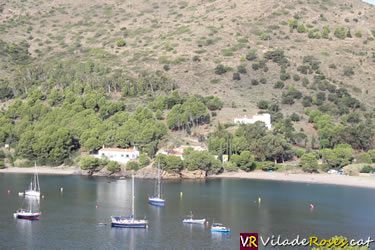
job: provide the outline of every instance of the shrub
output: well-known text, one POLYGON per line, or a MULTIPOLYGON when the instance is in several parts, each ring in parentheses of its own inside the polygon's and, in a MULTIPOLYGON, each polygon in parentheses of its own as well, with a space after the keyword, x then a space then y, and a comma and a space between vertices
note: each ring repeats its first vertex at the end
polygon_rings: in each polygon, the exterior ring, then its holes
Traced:
POLYGON ((296 151, 296 155, 299 159, 300 158, 304 155, 302 154, 305 154, 305 151, 301 149, 296 149, 295 153, 296 151))
POLYGON ((293 75, 293 80, 295 81, 299 81, 300 80, 300 76, 296 74, 293 75))
POLYGON ((304 24, 299 24, 297 28, 297 32, 300 33, 304 33, 306 30, 304 24))
POLYGON ((238 171, 238 169, 236 165, 231 162, 226 162, 224 165, 224 167, 225 171, 232 172, 238 171))
POLYGON ((334 34, 337 38, 341 39, 345 39, 346 36, 345 27, 338 27, 340 28, 336 28, 334 34))
POLYGON ((161 110, 159 109, 158 109, 155 114, 156 119, 161 120, 163 120, 163 114, 161 110))
POLYGON ((357 38, 361 38, 362 36, 362 32, 361 31, 357 31, 355 34, 355 35, 357 38))
POLYGON ((375 169, 369 165, 365 165, 360 171, 360 173, 369 173, 375 169))
POLYGON ((285 81, 289 79, 290 79, 290 74, 288 73, 281 73, 280 76, 280 80, 285 81))
POLYGON ((294 121, 300 121, 300 119, 301 119, 299 115, 294 112, 293 113, 290 117, 291 120, 294 121))
POLYGON ((121 40, 117 40, 116 45, 119 47, 123 47, 127 44, 126 43, 124 39, 119 39, 121 40))
POLYGON ((310 107, 312 104, 312 97, 310 96, 304 96, 302 100, 302 105, 305 107, 310 107))
POLYGON ((274 84, 274 88, 276 89, 280 89, 284 88, 285 85, 284 82, 280 81, 278 81, 274 84))
POLYGON ((309 153, 305 153, 301 158, 300 163, 299 163, 302 168, 304 172, 310 172, 308 173, 317 172, 318 168, 318 162, 316 156, 317 155, 313 152, 309 153))
POLYGON ((242 74, 246 74, 247 72, 246 66, 244 65, 240 65, 237 67, 238 73, 242 74))
POLYGON ((20 168, 26 168, 31 167, 33 166, 32 162, 26 159, 18 159, 14 161, 14 166, 20 168))
POLYGON ((145 154, 140 154, 139 159, 139 167, 142 168, 143 168, 149 165, 150 161, 149 157, 145 154))
POLYGON ((262 100, 257 103, 257 107, 260 109, 268 109, 269 105, 269 102, 265 100, 262 100))
POLYGON ((139 164, 135 161, 129 161, 126 165, 126 169, 129 170, 135 170, 135 171, 139 169, 139 164))
POLYGON ((4 169, 5 167, 4 159, 0 159, 0 169, 4 169))
POLYGON ((259 84, 258 80, 254 79, 251 80, 251 85, 255 86, 259 84))
POLYGON ((274 162, 270 161, 265 161, 263 162, 257 162, 256 165, 257 165, 256 168, 258 169, 262 169, 264 171, 271 171, 269 170, 275 171, 279 168, 278 167, 274 162))
POLYGON ((335 64, 331 64, 330 63, 329 68, 334 69, 336 69, 336 65, 335 64))
POLYGON ((252 64, 252 69, 256 71, 257 70, 260 68, 260 64, 259 63, 256 63, 252 64))
POLYGON ((117 172, 121 170, 121 167, 119 163, 115 161, 110 161, 107 166, 107 170, 111 172, 117 172))
POLYGON ((267 83, 267 80, 265 78, 261 78, 260 81, 260 83, 265 84, 267 83))
POLYGON ((252 61, 256 59, 257 57, 256 51, 251 51, 246 55, 246 59, 249 61, 252 61))
POLYGON ((165 71, 169 71, 170 68, 169 65, 164 65, 163 68, 165 71))
POLYGON ((87 156, 85 156, 81 158, 80 163, 80 168, 83 170, 95 169, 100 166, 100 163, 98 158, 91 157, 87 156))
POLYGON ((349 77, 353 75, 354 75, 354 71, 352 67, 346 66, 344 66, 343 72, 344 76, 348 76, 349 77))
POLYGON ((193 56, 192 60, 195 62, 200 62, 201 61, 200 57, 196 55, 197 56, 193 56))
POLYGON ((233 75, 232 79, 235 80, 240 80, 241 78, 239 73, 238 72, 234 72, 236 73, 233 73, 233 75))
POLYGON ((219 75, 225 74, 227 71, 225 67, 223 66, 225 65, 220 64, 216 66, 215 71, 216 74, 219 75))

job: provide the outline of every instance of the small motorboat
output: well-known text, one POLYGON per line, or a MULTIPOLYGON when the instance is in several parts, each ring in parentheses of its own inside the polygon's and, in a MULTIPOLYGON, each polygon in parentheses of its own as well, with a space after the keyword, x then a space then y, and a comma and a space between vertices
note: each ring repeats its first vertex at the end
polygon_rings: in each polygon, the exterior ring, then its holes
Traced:
POLYGON ((230 228, 228 228, 219 223, 213 223, 211 227, 211 232, 219 232, 228 233, 230 232, 230 228))
POLYGON ((183 220, 183 223, 192 224, 204 224, 206 220, 207 219, 202 218, 204 219, 193 219, 193 215, 191 211, 191 213, 188 217, 187 215, 188 218, 183 220))
POLYGON ((23 192, 19 192, 18 194, 19 196, 23 196, 25 194, 23 192))

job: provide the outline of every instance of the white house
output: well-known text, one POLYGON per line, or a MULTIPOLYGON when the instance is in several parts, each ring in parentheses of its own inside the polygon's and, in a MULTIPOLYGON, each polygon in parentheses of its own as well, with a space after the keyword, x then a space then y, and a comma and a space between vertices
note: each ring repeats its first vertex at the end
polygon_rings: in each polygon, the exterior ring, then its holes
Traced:
POLYGON ((100 158, 106 157, 111 161, 116 161, 120 163, 126 163, 131 160, 135 160, 139 158, 139 154, 140 152, 134 148, 127 149, 113 148, 105 148, 103 145, 103 148, 99 150, 97 155, 95 155, 95 157, 100 158))
POLYGON ((184 160, 183 155, 184 150, 191 148, 196 151, 206 151, 208 150, 200 146, 181 146, 176 148, 175 148, 172 150, 167 151, 163 151, 160 153, 167 155, 171 155, 179 157, 183 160, 184 160))
POLYGON ((257 114, 251 117, 244 116, 242 117, 235 117, 234 119, 234 123, 241 124, 253 124, 258 121, 264 122, 267 128, 270 129, 271 129, 271 115, 267 113, 263 114, 257 114))

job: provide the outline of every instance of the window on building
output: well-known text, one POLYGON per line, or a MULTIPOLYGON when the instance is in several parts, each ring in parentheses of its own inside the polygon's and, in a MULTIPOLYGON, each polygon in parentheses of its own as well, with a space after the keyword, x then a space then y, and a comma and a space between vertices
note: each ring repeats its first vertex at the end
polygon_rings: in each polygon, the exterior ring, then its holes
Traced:
POLYGON ((127 153, 126 158, 129 158, 129 155, 127 153))
POLYGON ((121 153, 121 157, 124 157, 123 153, 122 155, 121 153))

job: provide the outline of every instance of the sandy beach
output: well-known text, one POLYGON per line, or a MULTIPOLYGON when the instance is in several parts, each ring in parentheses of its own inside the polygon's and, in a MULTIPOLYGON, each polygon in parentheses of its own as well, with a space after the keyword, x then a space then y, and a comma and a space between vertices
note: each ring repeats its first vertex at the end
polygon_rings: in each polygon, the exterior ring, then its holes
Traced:
POLYGON ((230 172, 224 173, 214 176, 210 176, 210 178, 235 178, 246 179, 269 180, 281 181, 310 183, 319 184, 323 184, 340 185, 358 187, 371 188, 375 188, 375 175, 348 176, 343 175, 329 174, 290 174, 274 172, 272 173, 260 171, 255 171, 253 172, 230 172))
MULTIPOLYGON (((81 170, 77 167, 46 167, 40 166, 42 167, 38 167, 38 174, 58 175, 81 175, 81 170)), ((0 173, 30 173, 30 174, 34 173, 35 169, 33 167, 31 168, 24 168, 8 167, 10 168, 0 169, 0 173)))

